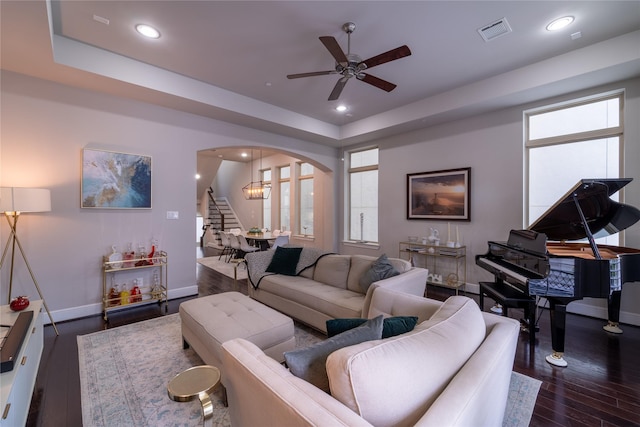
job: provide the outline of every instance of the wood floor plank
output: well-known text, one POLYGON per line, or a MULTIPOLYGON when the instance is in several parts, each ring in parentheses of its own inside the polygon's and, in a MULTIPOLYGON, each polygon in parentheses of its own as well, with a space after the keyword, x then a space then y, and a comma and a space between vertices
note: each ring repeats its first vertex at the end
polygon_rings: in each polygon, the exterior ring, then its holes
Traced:
POLYGON ((558 399, 559 396, 547 390, 540 390, 538 397, 534 412, 543 416, 548 419, 565 426, 574 425, 596 427, 601 425, 601 418, 575 411, 575 409, 568 405, 566 400, 558 399))

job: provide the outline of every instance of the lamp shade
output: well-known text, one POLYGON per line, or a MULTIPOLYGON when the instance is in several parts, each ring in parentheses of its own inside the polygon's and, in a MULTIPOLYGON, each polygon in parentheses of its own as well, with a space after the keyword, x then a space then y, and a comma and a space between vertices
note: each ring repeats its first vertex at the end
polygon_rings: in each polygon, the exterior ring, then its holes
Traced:
POLYGON ((50 189, 14 187, 0 187, 0 212, 47 212, 51 211, 51 206, 50 189))

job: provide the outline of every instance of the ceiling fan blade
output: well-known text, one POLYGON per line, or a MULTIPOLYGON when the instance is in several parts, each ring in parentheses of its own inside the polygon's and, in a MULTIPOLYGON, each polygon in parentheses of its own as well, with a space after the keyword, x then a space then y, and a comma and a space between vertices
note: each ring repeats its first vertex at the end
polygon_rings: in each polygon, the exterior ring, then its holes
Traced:
POLYGON ((330 101, 337 100, 339 97, 348 79, 347 77, 341 77, 343 78, 339 79, 331 93, 328 99, 330 101))
POLYGON ((335 38, 331 36, 322 36, 318 38, 324 45, 336 61, 338 63, 345 65, 348 63, 348 59, 335 38))
POLYGON ((411 52, 408 46, 404 45, 403 46, 396 48, 363 61, 359 65, 363 64, 366 65, 366 68, 371 68, 375 66, 379 65, 395 60, 411 55, 411 52))
POLYGON ((398 86, 387 81, 371 75, 370 74, 362 73, 362 77, 359 76, 356 78, 374 86, 387 92, 391 91, 398 86))
POLYGON ((289 79, 294 79, 308 77, 326 75, 332 74, 336 74, 338 73, 334 70, 329 70, 331 71, 323 71, 304 73, 287 75, 288 80, 289 79))

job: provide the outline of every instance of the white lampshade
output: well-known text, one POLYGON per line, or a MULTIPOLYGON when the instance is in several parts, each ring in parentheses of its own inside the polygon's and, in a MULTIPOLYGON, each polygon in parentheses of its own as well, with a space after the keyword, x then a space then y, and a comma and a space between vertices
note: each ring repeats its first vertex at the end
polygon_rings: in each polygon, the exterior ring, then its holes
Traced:
POLYGON ((47 212, 51 211, 50 189, 11 187, 0 187, 0 212, 47 212))

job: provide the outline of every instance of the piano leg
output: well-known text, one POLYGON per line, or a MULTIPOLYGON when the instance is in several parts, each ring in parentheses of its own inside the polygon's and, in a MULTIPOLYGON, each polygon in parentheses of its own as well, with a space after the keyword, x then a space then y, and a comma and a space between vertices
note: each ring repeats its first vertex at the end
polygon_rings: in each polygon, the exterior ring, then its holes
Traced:
POLYGON ((617 334, 622 334, 623 332, 619 325, 619 318, 621 298, 621 291, 614 291, 609 295, 608 302, 608 324, 602 327, 605 331, 617 334))
POLYGON ((557 304, 551 299, 549 299, 550 307, 550 317, 553 353, 545 358, 547 362, 555 366, 564 367, 568 365, 566 361, 563 357, 564 351, 566 320, 566 310, 567 304, 561 303, 557 304))

